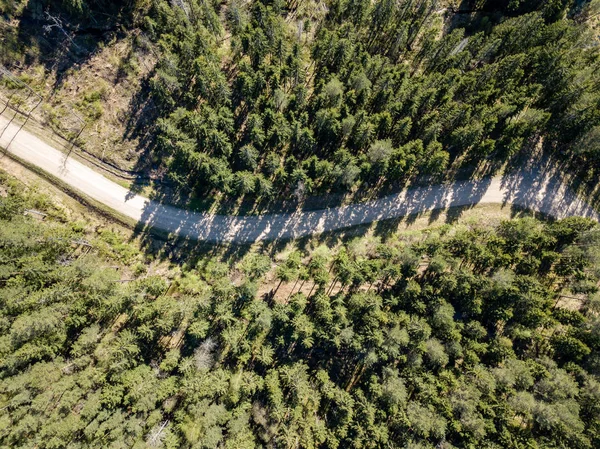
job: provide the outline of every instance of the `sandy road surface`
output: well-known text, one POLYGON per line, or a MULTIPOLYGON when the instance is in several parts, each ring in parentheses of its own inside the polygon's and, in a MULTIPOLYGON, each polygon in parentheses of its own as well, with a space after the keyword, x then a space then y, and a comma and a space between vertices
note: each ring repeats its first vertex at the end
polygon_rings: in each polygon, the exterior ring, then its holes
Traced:
MULTIPOLYGON (((288 214, 268 214, 257 216, 227 216, 188 211, 156 202, 132 193, 72 158, 66 159, 64 154, 25 130, 20 130, 10 145, 8 151, 54 176, 88 196, 122 214, 146 225, 193 239, 214 242, 250 243, 255 241, 294 238, 371 222, 456 206, 465 206, 488 203, 512 204, 548 214, 558 218, 575 215, 585 216, 599 220, 599 214, 562 184, 559 176, 548 169, 533 163, 516 173, 500 178, 490 178, 478 181, 460 181, 449 184, 415 188, 365 203, 314 211, 300 211, 288 214)), ((0 146, 5 149, 19 128, 14 124, 8 126, 8 119, 0 116, 0 131, 5 130, 0 140, 0 146)))

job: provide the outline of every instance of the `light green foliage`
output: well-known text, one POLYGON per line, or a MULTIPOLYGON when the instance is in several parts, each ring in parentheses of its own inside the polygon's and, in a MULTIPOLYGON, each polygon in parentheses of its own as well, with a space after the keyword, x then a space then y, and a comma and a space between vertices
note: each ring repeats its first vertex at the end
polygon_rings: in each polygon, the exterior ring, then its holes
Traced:
POLYGON ((274 259, 256 249, 232 263, 206 256, 170 273, 171 284, 159 276, 146 276, 124 282, 115 266, 138 256, 130 243, 124 257, 118 232, 91 232, 84 227, 61 223, 57 214, 43 222, 22 214, 32 203, 45 204, 18 185, 3 181, 2 214, 0 218, 0 447, 198 447, 255 448, 267 446, 308 448, 451 447, 569 447, 591 449, 600 445, 600 326, 598 318, 598 223, 576 217, 553 222, 517 218, 494 227, 448 226, 430 232, 358 238, 333 249, 324 244, 308 249, 294 249, 274 259), (581 310, 567 310, 557 306, 562 291, 588 285, 581 310), (85 235, 94 248, 85 257, 73 242, 85 235))

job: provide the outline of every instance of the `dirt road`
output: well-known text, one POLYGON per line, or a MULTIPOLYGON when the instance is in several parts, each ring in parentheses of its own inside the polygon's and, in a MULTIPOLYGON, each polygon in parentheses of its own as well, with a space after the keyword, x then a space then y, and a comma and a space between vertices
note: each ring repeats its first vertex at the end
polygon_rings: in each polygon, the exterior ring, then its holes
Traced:
MULTIPOLYGON (((192 239, 215 242, 249 243, 262 240, 287 239, 388 219, 457 206, 469 206, 486 203, 500 203, 507 206, 514 205, 541 212, 559 218, 576 215, 599 219, 599 214, 575 195, 561 182, 559 174, 542 165, 533 163, 510 175, 476 181, 460 181, 449 184, 415 188, 365 203, 314 211, 300 211, 289 214, 268 214, 257 216, 227 216, 188 211, 152 201, 131 192, 72 158, 66 159, 64 154, 23 129, 16 136, 10 145, 9 152, 36 166, 86 195, 120 213, 143 224, 192 239)), ((7 127, 0 140, 0 147, 5 148, 18 130, 18 126, 12 124, 7 127)), ((8 119, 0 116, 0 132, 8 125, 8 119)))

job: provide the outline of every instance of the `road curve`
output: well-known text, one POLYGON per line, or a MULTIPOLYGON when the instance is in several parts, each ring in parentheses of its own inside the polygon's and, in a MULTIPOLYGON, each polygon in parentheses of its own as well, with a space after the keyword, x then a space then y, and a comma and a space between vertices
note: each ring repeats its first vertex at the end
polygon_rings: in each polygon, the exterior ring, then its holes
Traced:
POLYGON ((144 225, 173 233, 186 238, 211 242, 250 243, 263 240, 290 239, 332 230, 439 209, 488 203, 510 204, 540 212, 559 218, 576 215, 589 217, 599 221, 600 215, 562 183, 559 175, 536 163, 521 168, 518 172, 507 176, 474 181, 458 181, 451 184, 412 188, 402 192, 364 203, 313 211, 299 211, 287 214, 268 214, 256 216, 227 216, 188 211, 153 201, 131 192, 72 158, 66 159, 64 154, 24 129, 17 133, 19 128, 0 115, 0 147, 5 148, 10 144, 8 151, 23 160, 36 166, 84 194, 118 212, 144 225))

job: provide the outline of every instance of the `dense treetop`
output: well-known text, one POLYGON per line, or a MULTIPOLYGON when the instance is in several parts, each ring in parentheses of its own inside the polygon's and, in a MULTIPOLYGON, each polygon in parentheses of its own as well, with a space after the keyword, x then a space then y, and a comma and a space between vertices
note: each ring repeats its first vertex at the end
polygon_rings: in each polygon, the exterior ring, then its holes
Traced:
POLYGON ((597 132, 600 97, 594 69, 598 64, 598 51, 586 26, 589 7, 568 8, 568 2, 512 2, 509 8, 485 1, 480 15, 466 23, 450 13, 450 24, 442 1, 376 1, 336 0, 325 3, 272 1, 232 2, 214 7, 208 2, 186 2, 182 8, 174 8, 166 2, 154 2, 144 21, 148 31, 163 51, 151 82, 152 94, 161 110, 155 156, 181 186, 203 195, 214 191, 267 197, 279 192, 300 195, 313 192, 402 184, 419 174, 444 175, 451 162, 471 166, 487 159, 503 161, 523 148, 543 142, 546 146, 577 158, 595 177, 596 145, 588 143, 597 132), (230 42, 224 58, 222 40, 230 42))
POLYGON ((587 219, 572 218, 547 224, 530 218, 506 221, 495 227, 448 225, 426 231, 352 240, 336 248, 291 249, 274 261, 259 252, 250 252, 235 263, 204 256, 184 265, 179 275, 147 276, 144 268, 128 271, 124 265, 136 259, 135 249, 116 234, 91 232, 83 226, 64 224, 48 202, 24 192, 17 184, 4 180, 0 203, 0 447, 75 448, 93 447, 238 448, 271 447, 300 448, 471 448, 592 448, 600 446, 600 295, 600 227, 587 219), (50 212, 44 223, 22 212, 31 206, 50 212), (276 281, 265 291, 266 273, 276 274, 276 281), (84 238, 94 247, 89 254, 79 246, 84 238))
MULTIPOLYGON (((474 1, 412 0, 245 1, 169 0, 108 1, 58 0, 40 3, 72 24, 69 30, 88 29, 109 20, 113 27, 138 28, 138 46, 151 46, 155 67, 141 82, 141 96, 152 101, 144 110, 145 136, 153 136, 138 166, 165 173, 185 195, 259 198, 290 197, 301 199, 310 194, 396 188, 421 177, 440 178, 474 170, 488 172, 518 152, 539 146, 574 163, 572 168, 588 181, 597 180, 599 163, 600 90, 597 74, 599 62, 597 24, 600 2, 556 0, 474 1)), ((27 9, 11 13, 26 15, 27 9)))

